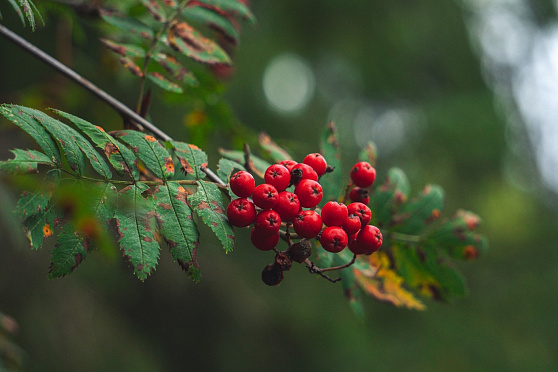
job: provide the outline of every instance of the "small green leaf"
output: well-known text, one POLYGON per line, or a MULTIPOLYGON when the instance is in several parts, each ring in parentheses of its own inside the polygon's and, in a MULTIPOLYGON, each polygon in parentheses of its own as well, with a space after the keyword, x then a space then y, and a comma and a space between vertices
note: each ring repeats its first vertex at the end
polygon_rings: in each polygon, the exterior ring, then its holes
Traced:
POLYGON ((197 190, 195 194, 191 196, 190 201, 195 211, 201 218, 204 223, 211 228, 222 244, 227 253, 233 250, 235 240, 235 236, 232 227, 225 214, 223 204, 221 191, 215 184, 203 181, 199 181, 197 190))
POLYGON ((0 161, 0 169, 15 175, 33 173, 38 173, 38 164, 48 165, 53 167, 57 166, 44 154, 34 150, 27 150, 15 149, 10 151, 15 155, 14 159, 10 159, 6 161, 0 161))
POLYGON ((162 23, 166 22, 166 15, 163 7, 155 0, 140 0, 140 1, 145 7, 155 20, 162 23))
MULTIPOLYGON (((250 167, 259 177, 263 179, 266 170, 271 164, 264 160, 252 154, 250 156, 250 167)), ((226 158, 234 161, 241 164, 245 164, 245 155, 243 151, 228 150, 220 148, 219 152, 222 156, 226 158)))
POLYGON ((145 58, 145 51, 142 47, 132 44, 128 44, 118 43, 108 39, 100 39, 101 43, 110 50, 119 55, 127 57, 145 58))
POLYGON ((292 160, 292 158, 285 150, 280 147, 272 140, 270 136, 263 132, 261 132, 258 137, 258 140, 263 149, 266 151, 275 162, 280 162, 284 160, 292 160))
POLYGON ((199 0, 203 3, 206 4, 216 11, 221 13, 223 12, 235 14, 243 18, 248 20, 252 23, 255 23, 255 18, 253 14, 247 6, 241 3, 236 0, 199 0))
POLYGON ((127 207, 116 209, 114 218, 118 234, 118 240, 123 255, 132 266, 135 274, 139 279, 143 281, 154 271, 158 261, 160 247, 156 239, 155 205, 152 199, 145 199, 141 194, 150 188, 143 183, 137 183, 120 190, 120 196, 127 202, 131 204, 127 207))
POLYGON ((188 24, 183 22, 173 24, 168 34, 168 40, 171 46, 177 51, 199 62, 210 64, 225 64, 230 65, 232 62, 230 58, 224 50, 215 42, 203 36, 188 24))
POLYGON ((443 207, 443 203, 444 193, 441 187, 434 185, 428 185, 417 198, 402 205, 397 215, 392 218, 392 223, 399 225, 393 230, 409 234, 416 234, 421 232, 427 224, 431 222, 439 216, 443 207))
POLYGON ((153 55, 153 59, 170 74, 173 79, 180 81, 190 86, 195 87, 199 85, 199 83, 193 74, 189 71, 179 62, 172 56, 162 53, 157 53, 153 55))
POLYGON ((123 31, 140 36, 147 39, 151 39, 154 37, 154 33, 152 29, 148 26, 137 19, 125 17, 109 11, 101 9, 100 14, 103 20, 115 27, 123 31))
POLYGON ((68 224, 62 228, 62 232, 58 235, 57 242, 52 252, 51 262, 48 277, 51 279, 62 277, 71 273, 85 258, 91 248, 90 242, 75 232, 73 226, 68 224))
POLYGON ((157 72, 153 72, 155 73, 149 73, 147 74, 147 78, 159 87, 170 92, 177 93, 183 93, 183 89, 177 84, 171 81, 166 78, 161 74, 157 72))
POLYGON ((186 173, 192 175, 197 179, 201 179, 205 177, 205 173, 201 171, 200 167, 207 167, 208 159, 206 153, 196 146, 191 144, 186 143, 177 141, 171 141, 175 154, 179 161, 182 167, 182 170, 186 173))
POLYGON ((50 198, 46 192, 36 192, 32 193, 27 191, 24 191, 21 196, 17 203, 14 213, 18 214, 23 221, 30 217, 34 216, 39 213, 43 211, 49 206, 50 198))
POLYGON ((200 278, 200 270, 197 261, 197 250, 199 242, 199 232, 196 224, 193 218, 193 211, 187 200, 187 192, 181 185, 175 182, 168 182, 167 185, 160 185, 154 194, 159 221, 161 235, 166 242, 171 252, 172 256, 194 281, 198 282, 200 278))
POLYGON ((38 250, 44 245, 45 241, 53 235, 56 227, 62 220, 55 206, 51 203, 47 208, 32 216, 24 221, 26 234, 32 249, 38 250))
POLYGON ((320 180, 324 193, 322 202, 324 205, 327 201, 336 200, 341 196, 344 190, 343 188, 341 162, 341 154, 337 136, 337 131, 334 122, 330 122, 322 133, 320 145, 321 152, 329 166, 334 168, 334 171, 323 175, 320 180))
POLYGON ((207 24, 221 33, 222 35, 235 44, 237 44, 239 39, 239 33, 237 29, 228 18, 217 12, 215 10, 202 7, 188 7, 182 11, 182 15, 187 19, 196 22, 207 24))
POLYGON ((404 172, 398 168, 391 168, 388 172, 386 180, 382 185, 378 185, 372 194, 369 205, 371 210, 373 211, 372 223, 376 226, 383 228, 388 227, 393 216, 401 205, 407 201, 409 190, 409 185, 408 180, 404 172))

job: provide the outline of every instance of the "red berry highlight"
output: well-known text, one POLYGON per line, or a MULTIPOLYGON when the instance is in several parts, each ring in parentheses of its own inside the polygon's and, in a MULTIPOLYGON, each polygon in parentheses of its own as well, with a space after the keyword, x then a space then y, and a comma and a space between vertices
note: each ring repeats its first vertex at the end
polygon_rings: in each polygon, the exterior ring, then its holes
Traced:
POLYGON ((300 203, 298 198, 296 194, 286 191, 281 191, 278 196, 278 200, 276 204, 273 208, 280 216, 282 221, 289 222, 293 220, 298 213, 300 209, 300 203))
POLYGON ((321 154, 317 153, 312 153, 314 154, 309 154, 304 158, 303 163, 308 165, 313 168, 316 173, 317 173, 318 177, 324 174, 326 170, 327 166, 327 163, 325 159, 321 154))
POLYGON ((264 183, 260 185, 255 188, 252 194, 252 199, 255 205, 263 209, 271 209, 277 203, 278 197, 278 192, 275 187, 269 184, 264 183))
POLYGON ((254 246, 258 249, 264 251, 272 250, 279 242, 279 233, 271 234, 267 234, 267 233, 256 228, 251 229, 251 241, 254 246))
POLYGON ((256 210, 254 204, 245 198, 239 198, 234 200, 228 205, 226 213, 229 220, 232 225, 238 227, 245 227, 251 224, 255 220, 256 216, 256 210))
POLYGON ((332 226, 325 229, 322 233, 320 240, 322 247, 327 251, 332 253, 336 253, 340 252, 347 246, 348 242, 348 237, 346 232, 341 228, 336 226, 332 226))
POLYGON ((312 208, 318 205, 322 199, 323 195, 323 190, 321 185, 316 181, 308 179, 303 179, 296 185, 294 193, 298 196, 301 206, 307 208, 312 208))
POLYGON ((342 203, 331 201, 326 203, 322 209, 321 215, 323 223, 327 226, 334 226, 343 227, 349 215, 347 207, 342 203))
POLYGON ((254 224, 255 228, 270 235, 278 232, 281 226, 281 220, 280 216, 276 211, 270 210, 265 210, 258 213, 255 219, 255 223, 254 224))
POLYGON ((359 162, 354 165, 350 172, 350 176, 354 184, 357 186, 364 188, 371 186, 374 182, 376 177, 376 172, 375 168, 371 166, 368 162, 359 162))
POLYGON ((291 178, 290 171, 284 166, 279 164, 275 164, 268 167, 264 175, 264 179, 266 183, 270 184, 276 188, 278 192, 285 190, 289 185, 291 178))
POLYGON ((255 187, 255 181, 253 176, 249 173, 245 171, 240 171, 234 174, 233 174, 230 180, 230 187, 233 193, 241 198, 245 198, 249 197, 252 193, 255 187))
POLYGON ((322 219, 320 215, 314 211, 310 210, 303 210, 305 211, 300 211, 294 219, 293 223, 293 227, 296 233, 300 236, 308 239, 316 237, 322 229, 322 219))

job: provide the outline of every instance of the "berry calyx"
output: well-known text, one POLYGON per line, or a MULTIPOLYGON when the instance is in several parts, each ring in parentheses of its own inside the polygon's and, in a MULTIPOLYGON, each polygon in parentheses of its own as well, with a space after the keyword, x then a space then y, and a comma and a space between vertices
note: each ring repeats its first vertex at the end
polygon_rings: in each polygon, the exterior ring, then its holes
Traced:
POLYGON ((357 186, 357 187, 352 188, 349 194, 349 197, 352 202, 360 202, 366 204, 368 204, 370 200, 369 192, 367 189, 363 188, 357 186))
POLYGON ((320 240, 322 247, 327 251, 332 253, 336 253, 340 252, 347 246, 348 242, 348 237, 346 232, 341 228, 336 226, 332 226, 325 229, 322 233, 320 240))
POLYGON ((349 215, 347 207, 342 203, 331 201, 326 203, 322 209, 321 215, 323 223, 327 226, 332 226, 343 227, 349 215))
POLYGON ((240 171, 234 174, 233 174, 230 180, 230 187, 233 193, 238 196, 242 198, 246 198, 250 196, 254 190, 255 186, 255 181, 253 176, 249 173, 245 171, 240 171))
POLYGON ((355 214, 349 214, 348 218, 343 226, 343 228, 349 236, 350 236, 358 232, 361 228, 361 221, 359 217, 355 214))
POLYGON ((361 187, 365 188, 370 186, 374 183, 376 176, 376 172, 375 168, 371 166, 368 162, 358 162, 352 167, 350 174, 351 179, 355 185, 361 187))
POLYGON ((318 182, 318 175, 311 166, 303 163, 299 163, 293 167, 291 171, 292 184, 296 185, 299 182, 304 179, 310 179, 318 182))
POLYGON ((316 181, 308 179, 303 179, 296 185, 294 193, 298 196, 301 206, 307 208, 312 208, 318 205, 322 199, 323 195, 323 190, 321 185, 316 181))
POLYGON ((281 226, 281 219, 279 215, 276 211, 270 210, 265 210, 258 213, 255 219, 255 223, 254 224, 255 228, 267 234, 274 234, 278 232, 281 226))
POLYGON ((320 215, 314 211, 310 210, 305 210, 299 212, 294 219, 293 223, 293 227, 296 233, 301 237, 309 239, 315 237, 319 234, 322 229, 322 219, 320 215))
POLYGON ((349 244, 349 248, 353 253, 358 254, 362 254, 369 255, 379 250, 382 244, 383 238, 381 233, 379 229, 372 225, 365 225, 358 234, 355 240, 354 240, 349 244))
POLYGON ((260 208, 265 209, 271 209, 277 203, 278 197, 278 192, 276 188, 269 184, 265 183, 260 185, 255 188, 252 194, 252 199, 255 205, 260 208))
POLYGON ((280 216, 282 221, 288 222, 292 221, 300 210, 300 203, 298 198, 296 194, 287 191, 283 191, 278 194, 278 200, 276 204, 273 208, 280 216))
POLYGON ((264 231, 260 230, 256 228, 252 228, 251 233, 251 241, 254 246, 258 249, 263 251, 267 251, 271 250, 278 244, 279 240, 279 233, 272 234, 268 234, 264 231))
POLYGON ((353 202, 355 203, 352 203, 347 206, 348 212, 350 214, 354 214, 358 216, 360 218, 362 227, 366 226, 370 222, 372 213, 369 207, 362 203, 358 202, 353 202))
POLYGON ((245 227, 251 224, 255 220, 256 216, 256 210, 254 204, 245 198, 239 198, 234 200, 228 205, 226 213, 229 220, 232 225, 238 227, 245 227))
POLYGON ((326 170, 327 166, 327 163, 325 159, 322 154, 316 153, 312 153, 314 154, 309 154, 304 158, 303 163, 308 165, 313 168, 316 173, 317 173, 318 177, 324 174, 326 170))
POLYGON ((267 184, 270 184, 276 188, 278 192, 285 190, 289 185, 291 180, 291 176, 289 170, 285 166, 278 164, 274 164, 268 167, 264 175, 264 179, 267 184))

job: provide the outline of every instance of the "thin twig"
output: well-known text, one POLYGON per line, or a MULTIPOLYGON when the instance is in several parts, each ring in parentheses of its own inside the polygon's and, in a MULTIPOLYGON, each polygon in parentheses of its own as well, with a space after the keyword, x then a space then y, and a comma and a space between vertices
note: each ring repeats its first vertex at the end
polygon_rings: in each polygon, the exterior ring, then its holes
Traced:
POLYGON ((307 258, 304 262, 306 263, 306 267, 308 268, 309 272, 313 274, 317 274, 321 276, 327 280, 333 283, 335 283, 342 280, 342 278, 340 278, 334 279, 323 273, 323 269, 321 269, 308 259, 307 258))
POLYGON ((320 269, 321 272, 324 272, 338 270, 346 268, 352 265, 353 265, 356 260, 357 254, 354 254, 352 259, 349 263, 342 265, 339 266, 326 268, 320 269))

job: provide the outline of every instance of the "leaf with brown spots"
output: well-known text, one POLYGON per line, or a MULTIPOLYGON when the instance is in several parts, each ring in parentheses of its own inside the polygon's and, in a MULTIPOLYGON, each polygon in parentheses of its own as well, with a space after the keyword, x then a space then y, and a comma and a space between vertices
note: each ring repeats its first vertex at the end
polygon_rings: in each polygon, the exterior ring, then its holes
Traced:
POLYGON ((292 160, 292 157, 288 154, 286 150, 285 150, 279 146, 272 140, 270 136, 263 132, 258 135, 258 140, 263 149, 268 153, 275 162, 280 162, 284 160, 292 160))
POLYGON ((57 166, 44 154, 34 150, 27 150, 15 149, 10 151, 14 154, 14 158, 6 161, 0 161, 0 169, 7 172, 16 175, 21 174, 38 173, 38 165, 42 164, 54 167, 57 166))
POLYGON ((59 225, 62 220, 62 213, 57 209, 53 203, 50 204, 43 210, 25 220, 24 225, 24 229, 32 249, 38 250, 43 246, 46 240, 52 236, 55 228, 59 225))
POLYGON ((208 159, 207 154, 202 150, 195 145, 189 144, 183 142, 175 141, 171 141, 171 145, 173 146, 174 152, 179 161, 182 166, 183 171, 188 174, 192 175, 197 179, 201 179, 205 177, 205 173, 201 171, 200 166, 207 165, 208 159))
POLYGON ((145 58, 145 51, 143 48, 133 44, 128 44, 118 43, 108 39, 100 39, 101 43, 107 48, 113 52, 121 56, 130 57, 145 58))
MULTIPOLYGON (((263 179, 266 169, 272 164, 252 154, 250 156, 250 167, 254 172, 258 176, 263 179)), ((231 150, 227 150, 219 147, 219 152, 222 156, 226 158, 234 161, 241 164, 245 164, 245 153, 241 151, 231 150)))
POLYGON ((202 62, 208 64, 225 64, 229 65, 232 63, 230 58, 224 50, 214 41, 203 36, 186 22, 174 23, 169 31, 168 35, 168 40, 173 49, 199 62, 202 62))
POLYGON ((206 24, 210 27, 216 30, 226 38, 227 40, 236 45, 239 39, 239 32, 228 17, 225 16, 214 9, 206 7, 193 6, 195 7, 187 7, 181 14, 188 20, 198 23, 206 24))
POLYGON ((142 22, 136 19, 123 16, 119 15, 116 13, 105 10, 101 10, 100 15, 103 20, 115 27, 127 33, 139 36, 146 39, 151 39, 154 37, 154 33, 152 29, 148 26, 142 22))
POLYGON ((153 60, 155 61, 169 73, 172 78, 176 80, 186 84, 186 85, 194 87, 199 85, 199 83, 193 74, 188 70, 179 62, 172 56, 167 54, 161 53, 157 53, 153 55, 153 60))
POLYGON ((253 14, 247 6, 241 2, 234 0, 200 0, 196 1, 190 1, 190 6, 200 6, 208 8, 220 13, 224 13, 237 16, 250 21, 251 23, 255 23, 255 18, 253 14))
POLYGON ((161 88, 167 91, 175 93, 183 93, 183 89, 177 84, 171 81, 160 73, 156 72, 151 72, 147 74, 147 78, 156 85, 161 88))
POLYGON ((145 7, 155 20, 162 23, 166 21, 166 16, 164 8, 155 0, 140 0, 140 1, 145 7))
POLYGON ((75 232, 73 226, 68 224, 63 227, 62 231, 58 236, 56 245, 52 252, 51 263, 49 269, 49 279, 52 279, 65 276, 71 273, 84 260, 88 253, 87 243, 84 238, 75 232))

